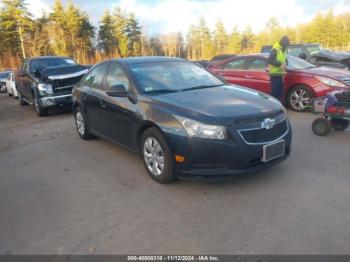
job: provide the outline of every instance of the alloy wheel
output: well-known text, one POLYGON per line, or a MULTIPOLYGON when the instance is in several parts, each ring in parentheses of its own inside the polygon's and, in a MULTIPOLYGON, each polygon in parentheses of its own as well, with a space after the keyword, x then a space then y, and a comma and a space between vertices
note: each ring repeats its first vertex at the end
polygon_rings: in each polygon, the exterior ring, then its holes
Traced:
POLYGON ((150 137, 145 140, 143 148, 144 158, 147 167, 150 172, 155 176, 161 176, 164 170, 164 155, 163 150, 160 145, 158 141, 154 138, 150 137))
POLYGON ((85 132, 85 125, 83 116, 81 112, 79 110, 76 114, 76 124, 78 131, 81 136, 83 136, 85 132))
POLYGON ((304 110, 307 105, 309 104, 310 100, 310 96, 308 92, 303 89, 297 89, 293 91, 290 96, 290 103, 292 107, 296 110, 300 111, 304 110))

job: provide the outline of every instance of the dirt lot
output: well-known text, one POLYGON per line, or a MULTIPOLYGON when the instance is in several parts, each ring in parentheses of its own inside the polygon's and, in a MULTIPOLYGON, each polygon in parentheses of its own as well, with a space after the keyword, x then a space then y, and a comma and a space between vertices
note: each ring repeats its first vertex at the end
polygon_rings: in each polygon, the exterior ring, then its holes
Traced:
POLYGON ((314 115, 290 113, 294 134, 292 157, 280 165, 266 171, 238 177, 232 181, 217 183, 180 181, 170 185, 157 184, 146 173, 138 156, 104 140, 98 139, 86 142, 78 138, 71 113, 61 113, 43 118, 37 117, 30 106, 19 106, 18 101, 0 94, 0 254, 134 254, 208 254, 350 254, 350 130, 340 133, 335 131, 325 138, 314 136, 310 128, 314 115))

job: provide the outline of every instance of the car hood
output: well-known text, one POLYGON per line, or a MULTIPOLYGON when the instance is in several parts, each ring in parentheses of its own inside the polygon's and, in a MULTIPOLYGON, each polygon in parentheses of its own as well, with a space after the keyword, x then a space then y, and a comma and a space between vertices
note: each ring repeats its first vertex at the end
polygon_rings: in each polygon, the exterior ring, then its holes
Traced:
POLYGON ((328 50, 321 50, 321 51, 313 55, 311 55, 315 58, 326 58, 336 62, 340 62, 345 64, 349 64, 350 58, 350 53, 342 52, 336 52, 328 50))
POLYGON ((39 78, 43 80, 51 79, 52 80, 77 76, 85 74, 88 70, 88 68, 84 66, 77 64, 75 65, 71 65, 55 67, 47 67, 40 70, 40 74, 39 78))
POLYGON ((282 105, 275 99, 270 96, 245 87, 227 85, 219 87, 210 88, 159 95, 150 97, 154 102, 161 104, 164 107, 169 108, 171 113, 191 118, 195 120, 210 124, 223 124, 227 125, 232 124, 234 120, 250 117, 269 115, 279 111, 282 109, 282 105))
POLYGON ((343 69, 339 69, 327 67, 316 67, 309 69, 303 71, 306 73, 313 74, 322 76, 329 77, 339 80, 350 79, 350 71, 348 71, 343 69))

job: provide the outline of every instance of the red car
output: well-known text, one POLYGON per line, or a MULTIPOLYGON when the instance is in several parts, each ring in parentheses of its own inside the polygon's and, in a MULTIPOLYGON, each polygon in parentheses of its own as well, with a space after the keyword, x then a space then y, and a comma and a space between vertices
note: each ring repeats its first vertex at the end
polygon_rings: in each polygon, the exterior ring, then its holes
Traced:
MULTIPOLYGON (((327 93, 336 89, 350 88, 350 72, 345 70, 325 67, 317 67, 301 59, 290 56, 288 56, 288 63, 287 70, 284 81, 284 97, 282 102, 294 111, 304 111, 310 100, 315 97, 325 96, 327 93)), ((209 68, 210 71, 226 80, 227 82, 251 88, 270 94, 271 90, 269 79, 267 62, 268 54, 256 54, 252 55, 247 55, 237 56, 218 63, 209 68)))

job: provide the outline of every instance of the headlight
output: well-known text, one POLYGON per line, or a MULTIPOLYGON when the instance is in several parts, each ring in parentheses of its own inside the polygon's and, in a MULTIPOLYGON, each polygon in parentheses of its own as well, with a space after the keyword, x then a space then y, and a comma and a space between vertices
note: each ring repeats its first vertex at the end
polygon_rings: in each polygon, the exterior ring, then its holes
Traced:
POLYGON ((51 84, 46 84, 40 83, 39 85, 38 83, 38 88, 41 94, 42 93, 43 95, 52 94, 53 94, 53 89, 51 84))
POLYGON ((226 128, 223 126, 212 125, 208 125, 189 119, 177 116, 175 116, 177 119, 181 124, 189 137, 205 138, 210 139, 218 139, 222 140, 227 138, 226 128))
POLYGON ((322 82, 323 84, 333 87, 338 87, 345 88, 348 86, 346 85, 345 84, 341 82, 327 77, 317 76, 316 78, 322 82))

